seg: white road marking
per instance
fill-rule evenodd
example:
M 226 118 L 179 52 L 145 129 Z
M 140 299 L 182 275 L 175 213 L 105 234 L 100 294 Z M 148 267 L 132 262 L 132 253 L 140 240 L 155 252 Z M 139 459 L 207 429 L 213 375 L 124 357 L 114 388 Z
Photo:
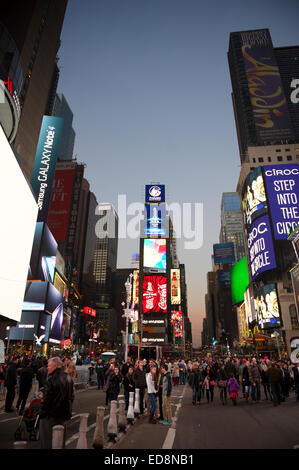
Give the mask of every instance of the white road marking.
M 169 429 L 166 436 L 165 440 L 163 444 L 162 449 L 172 449 L 174 443 L 176 432 L 176 424 L 178 420 L 178 414 L 180 409 L 182 405 L 182 399 L 184 395 L 186 388 L 186 384 L 183 391 L 183 394 L 180 398 L 179 404 L 175 405 L 176 407 L 176 412 L 174 417 L 173 418 L 172 426 Z

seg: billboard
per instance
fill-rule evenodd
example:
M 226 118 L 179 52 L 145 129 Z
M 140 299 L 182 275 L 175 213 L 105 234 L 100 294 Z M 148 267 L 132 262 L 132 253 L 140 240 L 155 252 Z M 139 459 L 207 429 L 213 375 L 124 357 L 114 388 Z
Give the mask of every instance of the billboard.
M 242 206 L 246 224 L 249 228 L 252 222 L 258 217 L 267 213 L 267 202 L 265 189 L 263 176 L 261 167 L 258 167 L 249 173 L 245 181 L 244 185 L 242 202 Z
M 274 283 L 259 287 L 261 288 L 256 289 L 254 297 L 255 308 L 256 314 L 256 318 L 258 325 L 259 329 L 263 330 L 264 329 L 278 328 L 282 326 L 281 323 L 281 317 L 276 286 Z
M 28 271 L 35 230 L 37 214 L 37 205 L 31 190 L 26 180 L 3 131 L 0 125 L 0 146 L 1 164 L 2 168 L 0 174 L 0 192 L 1 206 L 0 210 L 1 222 L 0 238 L 2 250 L 1 252 L 0 275 L 0 314 L 15 321 L 19 321 L 21 316 Z
M 243 302 L 239 307 L 237 311 L 238 319 L 239 340 L 241 342 L 246 335 L 248 331 L 248 325 L 246 319 L 245 303 Z
M 63 118 L 51 116 L 44 116 L 42 121 L 32 174 L 31 179 L 31 184 L 38 206 L 38 221 L 42 221 L 46 222 L 47 220 L 54 177 L 62 127 L 63 123 Z
M 28 281 L 26 287 L 22 310 L 27 311 L 41 311 L 45 310 L 48 285 L 48 282 L 32 282 Z
M 145 225 L 144 232 L 145 236 L 152 237 L 166 237 L 166 208 L 165 204 L 145 204 Z
M 165 202 L 165 185 L 161 185 L 160 184 L 156 185 L 146 185 L 145 188 L 145 203 L 158 203 Z
M 246 321 L 249 326 L 253 321 L 257 320 L 256 319 L 255 308 L 254 303 L 254 299 L 255 298 L 251 297 L 249 288 L 245 290 L 244 296 L 244 300 L 246 317 Z
M 244 294 L 249 284 L 249 277 L 248 273 L 247 260 L 244 256 L 239 262 L 232 266 L 230 273 L 231 286 L 232 300 L 232 304 L 234 305 L 241 302 L 244 302 Z
M 290 231 L 294 231 L 299 222 L 299 206 L 298 202 L 299 196 L 299 165 L 295 163 L 293 164 L 269 165 L 263 166 L 265 184 L 266 186 L 273 228 L 274 238 L 277 240 L 287 239 Z
M 60 292 L 50 283 L 48 285 L 48 293 L 46 303 L 46 310 L 51 316 L 51 322 L 49 338 L 50 343 L 60 344 L 62 337 L 62 327 L 64 312 L 63 302 L 63 298 Z
M 139 304 L 139 270 L 134 269 L 133 272 L 133 293 L 132 297 L 133 305 L 134 306 Z
M 143 267 L 144 271 L 151 272 L 157 272 L 166 273 L 166 239 L 144 239 Z
M 96 310 L 91 308 L 92 307 L 88 307 L 86 306 L 84 307 L 83 308 L 83 313 L 92 317 L 96 317 Z
M 56 240 L 60 242 L 66 240 L 71 202 L 72 198 L 76 164 L 74 163 L 59 162 L 56 166 L 54 181 L 51 197 L 48 219 L 48 224 Z
M 162 313 L 167 313 L 167 276 L 144 276 L 143 281 L 143 314 Z
M 230 272 L 231 271 L 223 270 L 219 270 L 219 281 L 221 288 L 225 289 L 229 289 L 231 285 Z
M 181 301 L 181 296 L 180 277 L 180 270 L 178 269 L 171 269 L 171 304 L 174 305 L 180 305 Z
M 57 247 L 57 243 L 49 229 L 44 222 L 37 222 L 36 227 L 30 263 L 30 267 L 28 276 L 28 280 L 39 280 L 43 281 L 54 282 L 54 277 L 56 261 Z
M 213 244 L 214 259 L 214 263 L 217 264 L 222 264 L 233 263 L 235 262 L 234 245 L 231 241 L 227 243 Z
M 263 272 L 276 268 L 276 261 L 270 224 L 269 217 L 270 216 L 266 215 L 255 220 L 248 231 L 247 236 L 249 259 L 252 279 L 253 281 Z
M 253 119 L 257 135 L 258 143 L 262 145 L 266 142 L 272 142 L 273 140 L 292 139 L 293 133 L 286 100 L 278 66 L 276 60 L 270 34 L 266 28 L 262 30 L 248 31 L 240 32 L 241 46 L 249 93 L 252 109 Z
M 20 321 L 17 323 L 16 327 L 11 328 L 10 336 L 10 340 L 15 341 L 34 341 L 34 335 L 36 335 L 40 342 L 47 342 L 48 327 L 50 322 L 51 317 L 50 316 L 37 311 L 23 311 Z
M 182 311 L 173 311 L 171 315 L 171 323 L 173 326 L 174 334 L 176 338 L 181 337 L 183 337 L 183 315 Z
M 143 319 L 142 324 L 142 342 L 148 344 L 165 344 L 166 329 L 165 318 L 160 317 L 158 318 L 149 318 Z

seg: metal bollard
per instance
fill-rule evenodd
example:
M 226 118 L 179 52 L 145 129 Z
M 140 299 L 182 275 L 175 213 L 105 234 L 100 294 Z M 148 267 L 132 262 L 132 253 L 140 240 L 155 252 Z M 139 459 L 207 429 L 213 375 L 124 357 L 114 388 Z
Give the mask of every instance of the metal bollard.
M 103 449 L 104 445 L 104 415 L 105 407 L 101 406 L 97 408 L 96 428 L 95 430 L 93 440 L 93 444 L 92 444 L 95 449 Z
M 13 448 L 16 449 L 26 449 L 27 447 L 27 441 L 16 441 L 15 443 L 14 441 Z
M 87 440 L 86 436 L 87 430 L 87 422 L 89 414 L 87 412 L 86 414 L 82 414 L 80 415 L 80 419 L 79 436 L 77 444 L 76 449 L 87 449 Z
M 108 437 L 110 442 L 115 442 L 115 440 L 117 436 L 117 430 L 118 432 L 117 425 L 117 402 L 116 400 L 112 400 L 110 404 L 110 415 L 108 423 L 107 428 Z
M 126 428 L 127 422 L 125 410 L 125 402 L 124 400 L 120 400 L 119 403 L 119 409 L 118 426 L 119 432 L 126 432 Z
M 130 392 L 129 395 L 129 405 L 127 415 L 127 421 L 131 424 L 133 424 L 134 420 L 134 409 L 133 405 L 134 401 L 134 392 Z
M 140 413 L 140 391 L 137 387 L 135 390 L 135 399 L 134 412 L 135 416 L 138 416 Z
M 64 426 L 60 425 L 55 425 L 57 426 L 53 426 L 52 431 L 52 449 L 63 449 L 64 447 Z

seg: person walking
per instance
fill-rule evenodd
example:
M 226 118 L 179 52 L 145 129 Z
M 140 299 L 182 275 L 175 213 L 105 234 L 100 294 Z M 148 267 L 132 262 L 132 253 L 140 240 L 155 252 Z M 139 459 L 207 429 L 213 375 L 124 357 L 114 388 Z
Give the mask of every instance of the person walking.
M 244 368 L 243 367 L 242 378 L 242 384 L 244 385 L 245 397 L 246 402 L 248 403 L 248 401 L 251 391 L 251 383 L 249 377 L 249 369 L 250 363 L 251 362 L 247 361 Z
M 102 359 L 99 359 L 97 364 L 96 365 L 96 372 L 97 378 L 98 390 L 100 390 L 104 388 L 105 381 L 104 370 L 104 365 Z
M 17 410 L 19 410 L 19 416 L 23 415 L 23 414 L 28 396 L 32 387 L 32 382 L 34 377 L 34 373 L 31 366 L 31 362 L 27 359 L 26 358 L 23 364 L 24 366 L 22 369 L 20 373 L 19 390 L 19 395 L 16 407 Z
M 174 386 L 177 386 L 179 383 L 179 366 L 177 362 L 174 362 L 172 369 L 172 377 Z
M 226 373 L 224 363 L 222 363 L 219 370 L 218 371 L 218 386 L 220 390 L 220 398 L 222 405 L 226 405 L 227 403 L 227 385 L 228 377 Z
M 179 367 L 179 384 L 181 385 L 185 385 L 186 377 L 186 365 L 183 359 L 182 358 L 178 365 Z
M 270 388 L 270 384 L 269 384 L 267 372 L 268 370 L 268 366 L 266 362 L 262 362 L 260 370 L 261 375 L 261 379 L 264 390 L 266 400 L 268 400 L 268 395 L 271 400 L 272 400 Z
M 158 371 L 158 378 L 157 382 L 158 388 L 159 410 L 159 419 L 161 423 L 164 419 L 163 412 L 163 378 L 164 374 L 163 373 L 162 368 L 164 365 L 166 369 L 168 372 L 168 368 L 166 364 L 164 363 L 162 363 Z
M 280 385 L 282 377 L 282 373 L 280 368 L 278 364 L 277 364 L 273 361 L 267 372 L 268 381 L 269 381 L 272 394 L 273 398 L 273 406 L 275 406 L 280 405 L 281 401 L 281 392 Z
M 261 401 L 261 392 L 260 385 L 262 380 L 261 377 L 261 373 L 257 363 L 256 358 L 253 358 L 249 367 L 248 371 L 249 375 L 249 379 L 251 383 L 251 387 L 252 401 L 253 404 L 262 402 Z
M 237 405 L 238 391 L 240 388 L 240 387 L 236 379 L 231 372 L 230 377 L 227 383 L 230 395 L 230 399 L 232 400 L 234 406 L 236 406 Z
M 13 407 L 12 407 L 15 396 L 15 391 L 17 384 L 17 370 L 18 358 L 15 356 L 13 356 L 12 360 L 8 365 L 7 370 L 6 368 L 5 386 L 7 389 L 6 399 L 5 404 L 5 413 L 9 413 L 14 411 Z
M 125 399 L 125 409 L 127 412 L 129 405 L 129 393 L 131 392 L 135 392 L 134 372 L 134 370 L 133 366 L 128 367 L 128 371 L 123 380 L 124 391 Z
M 63 363 L 59 357 L 55 357 L 48 360 L 48 379 L 42 392 L 43 396 L 41 405 L 40 418 L 40 440 L 42 449 L 52 449 L 52 427 L 58 424 L 64 426 L 64 441 L 63 448 L 65 447 L 66 427 L 72 416 L 72 406 L 74 399 L 74 384 L 70 375 L 63 370 Z
M 109 391 L 110 378 L 112 373 L 113 373 L 114 369 L 115 368 L 113 363 L 111 362 L 109 362 L 105 372 L 105 383 L 106 399 L 105 403 L 107 407 L 110 400 Z
M 190 374 L 188 380 L 188 382 L 192 390 L 192 404 L 195 405 L 197 404 L 200 405 L 201 395 L 201 387 L 204 380 L 203 372 L 202 370 L 200 371 L 198 367 L 194 366 L 191 373 Z
M 165 364 L 161 366 L 162 380 L 162 401 L 163 417 L 161 421 L 160 419 L 160 423 L 168 425 L 172 424 L 171 401 L 172 384 L 172 380 L 170 372 L 168 372 L 168 368 Z
M 146 374 L 146 377 L 147 389 L 150 402 L 150 410 L 149 423 L 156 424 L 155 414 L 157 406 L 156 401 L 156 394 L 158 393 L 157 380 L 157 369 L 154 365 L 152 368 L 151 366 L 150 372 Z
M 71 359 L 67 358 L 65 358 L 64 363 L 64 368 L 66 373 L 70 375 L 74 383 L 77 376 L 77 373 L 76 368 Z
M 214 395 L 215 379 L 215 374 L 213 369 L 212 369 L 209 364 L 204 371 L 205 375 L 204 384 L 203 382 L 203 387 L 205 390 L 208 403 L 210 402 L 210 396 L 211 398 L 211 402 L 213 402 Z
M 139 359 L 138 368 L 134 371 L 133 378 L 135 386 L 135 390 L 137 388 L 139 389 L 140 399 L 140 414 L 143 415 L 144 413 L 144 400 L 146 385 L 147 384 L 146 379 L 146 375 L 143 366 L 143 361 Z

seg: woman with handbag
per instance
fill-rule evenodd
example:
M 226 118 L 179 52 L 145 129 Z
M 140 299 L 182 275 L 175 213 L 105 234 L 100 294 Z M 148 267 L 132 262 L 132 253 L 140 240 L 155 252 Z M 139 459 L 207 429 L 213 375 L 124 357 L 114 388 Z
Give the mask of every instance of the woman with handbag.
M 206 391 L 206 395 L 208 403 L 210 402 L 210 395 L 211 397 L 211 402 L 213 402 L 214 395 L 215 379 L 215 374 L 213 368 L 208 365 L 205 370 L 204 388 Z
M 227 403 L 227 383 L 228 377 L 225 371 L 224 364 L 221 364 L 220 368 L 218 372 L 218 377 L 219 381 L 218 382 L 218 386 L 220 390 L 220 399 L 223 405 L 226 405 Z

